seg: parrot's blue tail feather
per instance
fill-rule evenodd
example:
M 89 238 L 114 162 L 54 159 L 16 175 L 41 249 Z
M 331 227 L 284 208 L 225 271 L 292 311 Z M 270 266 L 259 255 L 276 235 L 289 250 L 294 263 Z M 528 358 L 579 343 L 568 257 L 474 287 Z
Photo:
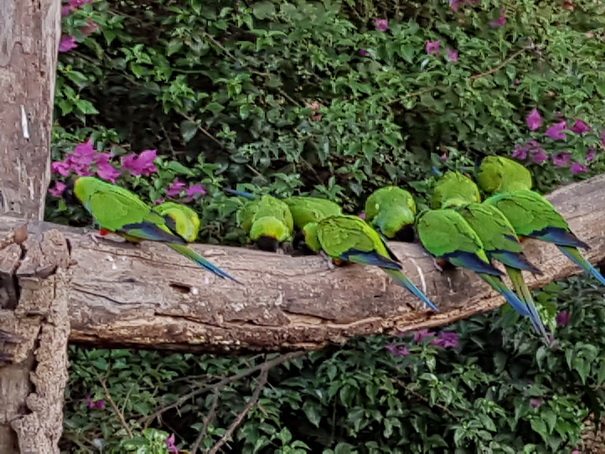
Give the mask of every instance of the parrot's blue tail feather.
M 237 280 L 225 271 L 213 264 L 198 253 L 189 247 L 185 245 L 175 244 L 169 244 L 167 245 L 177 252 L 193 261 L 200 266 L 205 269 L 213 273 L 219 277 L 229 279 L 239 284 L 244 285 L 241 281 Z
M 583 257 L 578 249 L 573 247 L 563 246 L 557 246 L 561 251 L 564 254 L 577 265 L 585 271 L 594 277 L 603 285 L 605 285 L 605 277 L 587 260 Z
M 401 271 L 392 269 L 388 269 L 382 268 L 396 283 L 410 291 L 413 294 L 424 302 L 424 304 L 434 311 L 439 313 L 439 310 L 435 304 L 431 302 L 425 294 L 419 289 L 415 285 L 411 280 L 404 275 Z
M 484 274 L 479 274 L 481 278 L 485 280 L 489 284 L 502 295 L 511 306 L 520 314 L 524 316 L 530 316 L 530 313 L 528 309 L 526 304 L 510 289 L 505 285 L 501 278 L 488 275 Z

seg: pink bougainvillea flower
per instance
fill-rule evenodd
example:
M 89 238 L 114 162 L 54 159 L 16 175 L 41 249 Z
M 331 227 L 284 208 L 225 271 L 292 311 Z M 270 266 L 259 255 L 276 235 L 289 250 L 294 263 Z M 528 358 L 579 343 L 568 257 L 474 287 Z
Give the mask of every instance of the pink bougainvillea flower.
M 358 49 L 358 54 L 361 56 L 365 57 L 370 56 L 370 52 L 368 50 L 364 49 L 360 49 L 359 51 Z
M 500 16 L 495 20 L 491 22 L 490 26 L 493 28 L 504 26 L 507 22 L 506 13 L 506 9 L 501 9 L 500 12 Z
M 537 163 L 538 164 L 542 163 L 547 160 L 549 156 L 548 155 L 544 150 L 540 148 L 541 149 L 533 150 L 531 154 L 533 162 Z
M 71 155 L 70 154 L 70 159 L 74 162 L 80 163 L 88 165 L 94 161 L 95 153 L 92 137 L 85 142 L 77 145 L 76 145 Z
M 93 400 L 91 396 L 87 396 L 86 399 L 87 405 L 89 409 L 98 409 L 102 410 L 105 409 L 105 399 Z
M 365 220 L 366 219 L 366 215 L 365 212 L 362 212 L 358 214 L 358 217 Z
M 188 198 L 193 199 L 195 199 L 197 195 L 198 196 L 205 195 L 206 191 L 204 187 L 200 184 L 195 184 L 195 185 L 188 187 L 185 192 Z
M 410 355 L 410 351 L 407 346 L 397 346 L 393 344 L 388 344 L 385 348 L 393 354 L 397 356 L 406 356 Z
M 571 319 L 571 315 L 569 311 L 562 311 L 557 314 L 556 319 L 556 323 L 560 326 L 567 326 L 569 323 Z
M 413 335 L 413 341 L 417 343 L 421 342 L 425 339 L 429 337 L 434 337 L 435 335 L 436 334 L 432 331 L 427 330 L 429 329 L 422 329 L 424 330 L 419 330 L 414 332 Z
M 109 163 L 102 163 L 99 164 L 96 172 L 98 177 L 102 179 L 110 182 L 115 183 L 117 179 L 120 175 L 120 173 L 114 166 Z
M 61 37 L 59 45 L 59 52 L 67 52 L 77 47 L 77 41 L 75 37 L 70 35 L 69 35 Z
M 99 27 L 99 25 L 91 19 L 87 17 L 86 21 L 88 25 L 80 27 L 80 31 L 84 36 L 88 36 L 93 33 L 97 31 Z
M 55 197 L 61 197 L 66 188 L 66 184 L 64 182 L 56 181 L 53 187 L 49 188 L 49 193 L 53 195 Z
M 531 400 L 530 398 L 530 406 L 533 408 L 538 408 L 542 406 L 543 405 L 543 401 L 540 399 L 536 398 L 532 398 Z
M 63 5 L 61 11 L 61 15 L 62 17 L 66 17 L 69 15 L 73 12 L 73 8 L 69 5 Z
M 376 29 L 377 30 L 381 32 L 387 31 L 389 29 L 388 20 L 386 19 L 378 18 L 374 18 L 374 25 Z
M 567 129 L 567 122 L 564 120 L 554 124 L 550 126 L 547 130 L 545 134 L 549 137 L 555 140 L 566 140 L 566 133 L 563 131 Z
M 154 165 L 154 161 L 157 157 L 157 150 L 143 150 L 138 156 L 134 153 L 121 158 L 122 167 L 130 171 L 133 175 L 138 176 L 142 175 L 147 176 L 158 171 L 157 167 Z
M 171 184 L 167 187 L 167 196 L 169 197 L 173 197 L 178 196 L 187 185 L 186 184 L 186 183 L 181 181 L 177 178 L 175 178 Z
M 92 3 L 93 0 L 69 0 L 69 5 L 74 8 L 80 8 L 85 5 L 84 4 L 88 3 Z
M 438 335 L 436 339 L 433 340 L 429 343 L 432 345 L 440 346 L 444 348 L 457 348 L 459 345 L 459 339 L 457 333 L 453 331 L 441 331 Z
M 427 40 L 425 44 L 425 49 L 427 54 L 431 55 L 439 55 L 440 53 L 440 48 L 441 40 L 429 41 Z
M 65 162 L 56 161 L 51 164 L 51 171 L 60 175 L 64 176 L 68 176 L 70 173 L 71 167 L 69 163 Z
M 586 161 L 590 162 L 591 161 L 596 157 L 596 151 L 597 153 L 596 147 L 590 146 L 592 147 L 588 147 L 586 157 Z
M 459 55 L 459 51 L 449 48 L 447 48 L 447 56 L 450 62 L 457 62 L 458 60 Z
M 577 134 L 582 134 L 586 132 L 589 132 L 591 129 L 589 125 L 583 121 L 579 119 L 577 119 L 574 125 L 569 129 L 573 132 Z
M 560 167 L 564 167 L 568 166 L 571 159 L 571 153 L 567 152 L 561 152 L 552 156 L 552 160 L 555 166 Z
M 175 443 L 175 436 L 176 435 L 172 434 L 170 436 L 166 438 L 165 442 L 169 453 L 172 454 L 178 454 L 179 450 Z
M 513 152 L 511 156 L 516 159 L 520 160 L 524 160 L 527 159 L 529 148 L 525 145 L 516 145 Z
M 534 131 L 538 129 L 542 126 L 542 118 L 537 108 L 534 108 L 527 117 L 526 120 L 528 127 L 531 131 Z
M 586 165 L 576 162 L 575 162 L 571 165 L 570 169 L 571 173 L 575 175 L 577 174 L 584 173 L 588 171 L 588 167 Z

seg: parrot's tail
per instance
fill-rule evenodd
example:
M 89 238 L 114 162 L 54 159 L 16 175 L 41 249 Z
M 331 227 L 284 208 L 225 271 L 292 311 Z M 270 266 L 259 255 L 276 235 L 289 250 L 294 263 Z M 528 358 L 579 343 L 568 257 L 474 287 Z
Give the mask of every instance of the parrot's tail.
M 494 251 L 490 251 L 489 254 L 490 257 L 504 264 L 509 267 L 528 271 L 534 274 L 543 274 L 542 271 L 529 262 L 523 253 L 519 253 L 503 250 L 498 250 Z
M 399 270 L 384 268 L 382 268 L 396 283 L 410 291 L 413 294 L 424 302 L 424 304 L 434 311 L 439 313 L 439 310 L 435 304 L 431 302 L 425 294 L 419 289 L 415 285 L 412 281 L 408 278 Z
M 585 271 L 594 277 L 603 285 L 605 285 L 605 277 L 587 260 L 583 257 L 578 249 L 574 247 L 564 246 L 558 246 L 562 253 L 564 254 L 577 265 Z
M 190 259 L 203 268 L 213 273 L 219 277 L 229 279 L 239 284 L 244 285 L 243 283 L 233 277 L 225 271 L 218 267 L 213 264 L 198 253 L 186 245 L 174 244 L 168 244 L 168 246 L 180 254 Z
M 518 297 L 514 292 L 505 285 L 501 278 L 486 274 L 482 273 L 478 275 L 502 295 L 503 295 L 508 303 L 519 313 L 524 316 L 530 316 L 530 313 L 528 309 L 526 304 L 521 300 Z
M 229 194 L 230 194 L 247 198 L 252 200 L 256 198 L 257 197 L 253 194 L 249 192 L 231 189 L 229 188 L 223 188 L 223 191 Z
M 516 291 L 524 301 L 529 312 L 529 317 L 535 330 L 545 341 L 548 346 L 551 342 L 551 337 L 541 319 L 531 293 L 524 280 L 521 270 L 509 267 L 506 267 L 507 272 Z

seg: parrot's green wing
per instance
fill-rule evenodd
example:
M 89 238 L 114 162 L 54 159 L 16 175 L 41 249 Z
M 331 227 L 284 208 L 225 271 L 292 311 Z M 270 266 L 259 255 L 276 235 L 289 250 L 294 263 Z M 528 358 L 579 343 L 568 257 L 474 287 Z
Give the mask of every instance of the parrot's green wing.
M 412 195 L 407 191 L 396 186 L 388 186 L 379 189 L 373 192 L 366 201 L 364 209 L 366 220 L 388 238 L 396 238 L 405 241 L 413 241 L 413 229 L 410 227 L 413 225 L 416 213 L 416 204 Z
M 480 202 L 480 196 L 478 187 L 471 179 L 458 172 L 447 172 L 437 183 L 433 191 L 432 200 L 432 207 L 435 209 L 442 208 L 445 203 L 449 201 L 456 201 L 462 203 L 476 203 Z
M 505 157 L 493 156 L 488 156 L 482 161 L 477 174 L 477 181 L 482 190 L 488 193 L 494 193 L 521 190 L 530 190 L 533 185 L 532 177 L 530 171 L 521 164 Z
M 498 275 L 502 274 L 491 265 L 482 245 L 480 238 L 460 214 L 452 210 L 446 209 L 425 211 L 418 219 L 417 229 L 420 240 L 422 244 L 428 252 L 435 256 L 446 259 L 456 266 L 472 269 L 477 272 Z
M 197 238 L 200 226 L 200 220 L 198 215 L 194 210 L 187 206 L 179 203 L 171 202 L 165 202 L 153 208 L 153 210 L 164 217 L 166 224 L 172 232 L 179 235 L 189 242 L 193 242 Z
M 244 206 L 238 211 L 237 216 L 237 220 L 239 224 L 246 233 L 249 233 L 251 229 L 257 213 L 259 208 L 260 199 L 254 199 L 244 204 Z
M 318 222 L 328 217 L 342 214 L 342 208 L 337 204 L 329 200 L 315 197 L 297 196 L 293 196 L 282 200 L 289 208 L 293 221 L 294 227 L 301 229 L 307 224 L 313 222 Z

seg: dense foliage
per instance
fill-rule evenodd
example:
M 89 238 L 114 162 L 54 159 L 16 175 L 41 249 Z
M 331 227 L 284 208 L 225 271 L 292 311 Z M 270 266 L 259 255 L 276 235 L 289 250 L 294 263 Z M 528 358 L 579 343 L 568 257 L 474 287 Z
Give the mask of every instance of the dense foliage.
M 202 242 L 241 242 L 241 232 L 234 226 L 234 214 L 241 202 L 222 195 L 220 187 L 235 186 L 280 194 L 311 193 L 340 201 L 349 212 L 358 213 L 368 192 L 389 182 L 412 189 L 422 202 L 432 182 L 432 169 L 467 167 L 486 154 L 512 155 L 532 168 L 539 191 L 604 171 L 605 65 L 604 4 L 590 0 L 556 2 L 476 0 L 382 2 L 378 0 L 270 1 L 164 0 L 152 2 L 71 0 L 65 4 L 58 73 L 53 151 L 53 185 L 47 209 L 48 220 L 81 225 L 91 222 L 80 207 L 67 205 L 60 195 L 69 174 L 93 174 L 128 187 L 151 202 L 169 198 L 192 204 L 204 218 Z M 460 323 L 435 337 L 426 332 L 395 339 L 375 337 L 315 353 L 269 370 L 265 387 L 257 388 L 264 370 L 220 382 L 267 360 L 259 356 L 239 358 L 73 349 L 64 448 L 76 452 L 165 452 L 196 445 L 204 450 L 218 441 L 257 389 L 259 400 L 234 433 L 231 452 L 330 453 L 369 452 L 569 452 L 578 445 L 582 422 L 605 403 L 601 388 L 605 378 L 604 293 L 584 277 L 548 286 L 537 298 L 559 314 L 558 349 L 547 351 L 524 323 L 521 330 L 512 314 L 480 316 Z M 160 410 L 190 391 L 193 395 L 174 408 Z

